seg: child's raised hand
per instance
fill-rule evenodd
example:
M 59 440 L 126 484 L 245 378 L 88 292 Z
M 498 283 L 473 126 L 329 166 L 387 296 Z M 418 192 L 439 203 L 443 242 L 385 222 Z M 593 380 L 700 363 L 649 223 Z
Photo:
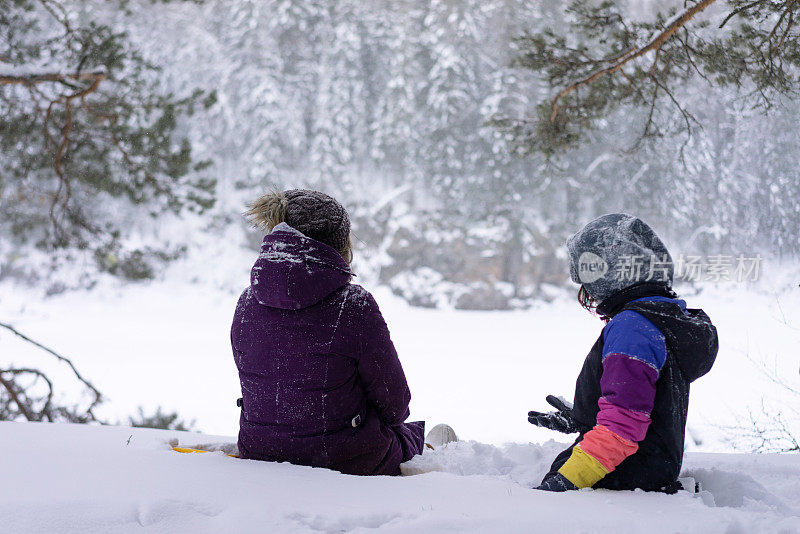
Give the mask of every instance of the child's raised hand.
M 528 419 L 530 423 L 540 427 L 547 428 L 559 432 L 567 434 L 575 433 L 580 431 L 580 427 L 572 416 L 571 407 L 564 401 L 552 395 L 548 395 L 545 400 L 557 409 L 557 411 L 551 412 L 544 412 L 530 411 L 528 414 Z
M 550 412 L 544 413 L 533 411 L 528 412 L 528 420 L 531 424 L 563 433 L 568 434 L 579 432 L 579 427 L 570 416 L 562 412 Z

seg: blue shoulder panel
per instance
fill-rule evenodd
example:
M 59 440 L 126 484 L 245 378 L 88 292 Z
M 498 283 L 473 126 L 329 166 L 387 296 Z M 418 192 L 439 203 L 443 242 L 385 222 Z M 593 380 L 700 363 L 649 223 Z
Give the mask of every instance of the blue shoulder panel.
M 664 335 L 653 323 L 637 312 L 630 310 L 625 310 L 615 316 L 604 329 L 603 360 L 609 354 L 613 353 L 625 355 L 643 362 L 660 371 L 666 360 L 666 344 Z

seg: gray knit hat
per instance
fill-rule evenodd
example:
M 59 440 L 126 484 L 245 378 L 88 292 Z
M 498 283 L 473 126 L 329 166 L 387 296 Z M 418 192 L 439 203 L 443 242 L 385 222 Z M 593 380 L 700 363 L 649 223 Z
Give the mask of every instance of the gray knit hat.
M 285 221 L 288 225 L 298 230 L 308 237 L 326 244 L 337 250 L 344 249 L 348 241 L 350 233 L 350 220 L 346 210 L 337 200 L 321 192 L 310 190 L 295 189 L 288 190 L 283 193 L 287 201 Z
M 651 227 L 638 218 L 623 213 L 616 213 L 602 216 L 592 221 L 568 240 L 567 245 L 570 258 L 570 275 L 573 282 L 583 285 L 591 296 L 599 302 L 628 287 L 647 282 L 663 284 L 668 287 L 672 285 L 674 270 L 673 261 L 667 249 Z

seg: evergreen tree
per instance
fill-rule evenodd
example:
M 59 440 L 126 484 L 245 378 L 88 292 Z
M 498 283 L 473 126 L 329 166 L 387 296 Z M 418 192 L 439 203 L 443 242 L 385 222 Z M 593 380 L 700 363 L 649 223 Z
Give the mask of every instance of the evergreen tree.
M 519 38 L 520 53 L 516 64 L 541 74 L 555 95 L 538 103 L 534 119 L 503 117 L 497 119 L 498 126 L 515 136 L 524 149 L 549 155 L 560 154 L 587 141 L 591 131 L 601 125 L 611 113 L 624 106 L 645 108 L 635 142 L 680 131 L 690 134 L 699 123 L 694 111 L 686 105 L 682 89 L 696 76 L 714 86 L 735 87 L 754 105 L 767 110 L 780 101 L 780 97 L 797 94 L 800 85 L 797 70 L 800 65 L 800 30 L 797 23 L 800 18 L 800 4 L 794 0 L 727 0 L 728 13 L 719 17 L 703 14 L 716 0 L 696 0 L 685 2 L 663 14 L 657 10 L 650 20 L 637 20 L 624 12 L 622 3 L 609 0 L 586 2 L 575 0 L 568 5 L 566 24 L 557 28 L 545 27 L 534 30 Z M 672 107 L 680 114 L 677 122 L 666 108 Z
M 139 406 L 137 416 L 129 416 L 128 423 L 131 427 L 138 428 L 145 428 L 169 430 L 182 431 L 197 431 L 195 428 L 195 420 L 188 421 L 181 419 L 177 411 L 169 412 L 162 411 L 162 407 L 158 406 L 155 412 L 149 413 L 145 413 L 143 407 Z
M 314 120 L 311 131 L 312 141 L 309 154 L 310 174 L 313 184 L 327 184 L 331 191 L 350 197 L 359 184 L 359 162 L 365 161 L 365 142 L 367 114 L 365 109 L 368 104 L 365 92 L 365 73 L 361 63 L 363 51 L 362 28 L 358 23 L 365 16 L 361 1 L 343 1 L 328 4 L 316 31 L 323 45 L 317 58 L 318 86 L 314 100 Z
M 423 189 L 424 168 L 418 163 L 427 144 L 423 132 L 424 123 L 419 122 L 424 115 L 420 105 L 421 88 L 428 74 L 420 60 L 422 46 L 420 36 L 423 30 L 424 8 L 419 2 L 404 3 L 391 0 L 386 2 L 379 24 L 372 30 L 377 30 L 374 40 L 385 54 L 376 62 L 385 73 L 380 87 L 376 114 L 371 128 L 373 137 L 371 157 L 386 188 L 401 185 L 410 189 L 409 199 L 416 207 L 426 195 Z
M 213 205 L 215 181 L 202 173 L 208 161 L 193 161 L 190 141 L 180 133 L 181 121 L 199 106 L 211 106 L 215 95 L 198 91 L 182 98 L 161 89 L 159 68 L 149 63 L 121 32 L 88 16 L 80 3 L 67 0 L 17 0 L 0 3 L 0 219 L 3 239 L 13 239 L 15 244 L 29 243 L 53 258 L 91 256 L 99 269 L 130 278 L 142 278 L 152 275 L 151 259 L 168 257 L 176 251 L 128 245 L 130 229 L 123 215 L 133 207 L 136 213 L 153 217 L 186 210 L 203 211 Z
M 797 40 L 794 10 L 754 6 L 725 21 L 734 4 L 719 0 L 689 19 L 660 45 L 558 99 L 561 138 L 537 119 L 536 108 L 550 110 L 558 90 L 596 71 L 595 59 L 646 45 L 700 2 L 658 1 L 665 14 L 657 17 L 653 1 L 585 2 L 566 9 L 559 1 L 489 0 L 377 0 L 373 2 L 306 0 L 207 0 L 201 4 L 128 0 L 122 13 L 119 4 L 88 0 L 60 0 L 57 5 L 69 6 L 71 28 L 94 26 L 118 35 L 120 68 L 87 58 L 74 85 L 89 89 L 95 73 L 105 78 L 83 99 L 73 98 L 73 132 L 62 165 L 69 182 L 71 211 L 65 211 L 66 185 L 54 210 L 58 224 L 69 223 L 66 213 L 101 227 L 95 233 L 71 227 L 65 233 L 74 243 L 58 248 L 48 211 L 60 181 L 54 167 L 57 144 L 47 149 L 44 127 L 49 102 L 37 115 L 26 83 L 0 85 L 0 115 L 7 130 L 18 124 L 16 133 L 1 135 L 2 262 L 37 242 L 51 256 L 90 254 L 105 269 L 142 277 L 152 272 L 145 259 L 159 251 L 170 234 L 188 236 L 187 247 L 198 243 L 196 222 L 203 225 L 204 244 L 235 241 L 243 203 L 269 186 L 319 188 L 336 194 L 353 209 L 356 233 L 364 232 L 370 248 L 391 243 L 402 226 L 432 224 L 430 233 L 458 236 L 482 227 L 503 238 L 491 257 L 509 255 L 503 281 L 525 284 L 514 272 L 520 253 L 551 258 L 580 223 L 603 212 L 629 210 L 662 228 L 666 238 L 693 251 L 755 252 L 768 248 L 788 255 L 800 250 L 797 153 L 800 134 L 794 126 L 800 111 L 791 98 Z M 46 52 L 61 38 L 41 0 L 3 3 L 2 47 L 16 41 L 26 58 L 41 48 L 42 59 L 11 62 L 15 54 L 0 52 L 0 74 L 18 77 L 33 73 L 76 73 L 81 56 Z M 772 39 L 774 71 L 758 70 L 757 56 L 744 58 L 746 46 Z M 193 207 L 188 191 L 221 204 L 205 217 L 169 217 Z M 198 172 L 180 149 L 184 136 L 214 166 Z M 218 91 L 218 104 L 203 110 L 202 98 L 179 102 L 196 86 Z M 51 112 L 49 136 L 58 141 L 64 128 L 64 101 L 57 101 Z M 206 172 L 223 178 L 210 196 L 193 187 Z M 117 123 L 90 114 L 103 103 L 119 103 Z M 543 259 L 551 280 L 564 279 L 563 265 Z M 59 81 L 37 81 L 36 91 L 67 90 Z M 372 221 L 379 198 L 399 208 L 380 211 L 381 221 Z M 781 114 L 760 115 L 766 102 L 759 87 Z M 163 238 L 131 239 L 158 226 Z M 110 135 L 114 133 L 136 166 L 130 166 Z M 141 172 L 144 162 L 154 167 L 151 182 Z M 155 94 L 175 104 L 168 114 Z M 692 138 L 673 136 L 690 126 Z M 736 41 L 736 35 L 751 35 L 752 41 Z

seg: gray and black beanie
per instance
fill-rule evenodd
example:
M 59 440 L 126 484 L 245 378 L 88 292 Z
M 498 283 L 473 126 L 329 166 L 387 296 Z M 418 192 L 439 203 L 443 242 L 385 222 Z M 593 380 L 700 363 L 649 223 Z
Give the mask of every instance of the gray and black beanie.
M 573 282 L 583 285 L 590 296 L 601 303 L 610 296 L 634 285 L 645 283 L 659 283 L 671 288 L 674 274 L 674 265 L 671 256 L 663 243 L 650 226 L 637 217 L 621 213 L 603 215 L 590 222 L 567 241 L 570 260 L 570 275 Z
M 350 235 L 350 220 L 347 212 L 341 204 L 330 196 L 318 191 L 295 189 L 285 191 L 283 194 L 287 200 L 285 222 L 290 226 L 298 230 L 308 237 L 326 244 L 337 250 L 344 250 Z

